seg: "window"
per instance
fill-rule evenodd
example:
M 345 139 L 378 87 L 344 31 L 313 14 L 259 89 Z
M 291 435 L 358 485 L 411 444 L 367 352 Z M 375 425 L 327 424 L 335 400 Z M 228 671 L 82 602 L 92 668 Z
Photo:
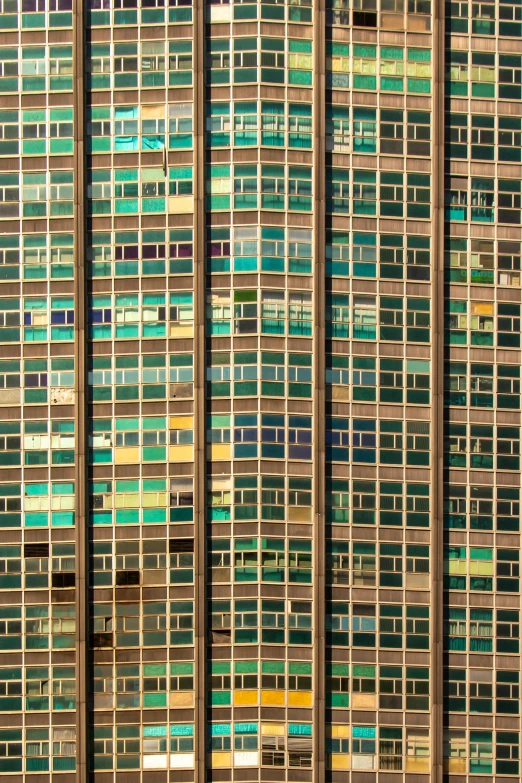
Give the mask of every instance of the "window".
M 469 772 L 472 774 L 492 774 L 493 768 L 493 755 L 492 732 L 484 731 L 470 731 L 469 754 Z
M 357 769 L 371 770 L 376 768 L 377 759 L 376 754 L 376 743 L 377 732 L 375 727 L 363 726 L 358 726 L 354 725 L 352 728 L 352 768 Z
M 403 763 L 403 753 L 402 728 L 381 727 L 379 733 L 379 768 L 385 770 L 401 770 Z
M 429 769 L 430 746 L 429 733 L 429 729 L 410 729 L 406 728 L 406 771 L 417 772 L 427 772 Z
M 496 774 L 507 774 L 518 775 L 520 763 L 519 760 L 519 749 L 520 743 L 518 733 L 497 731 L 496 736 L 496 745 L 495 749 L 496 769 Z
M 380 709 L 392 710 L 395 709 L 402 709 L 403 703 L 403 680 L 402 667 L 398 666 L 379 666 L 379 705 Z

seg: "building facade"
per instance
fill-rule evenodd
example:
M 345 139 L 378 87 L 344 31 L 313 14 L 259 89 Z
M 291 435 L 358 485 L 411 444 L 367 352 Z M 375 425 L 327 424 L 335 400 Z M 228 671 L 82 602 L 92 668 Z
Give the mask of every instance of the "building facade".
M 14 783 L 176 783 L 297 781 L 371 783 L 511 782 L 520 779 L 520 369 L 522 121 L 522 6 L 519 0 L 444 3 L 440 0 L 237 0 L 233 3 L 167 0 L 0 0 L 0 775 Z

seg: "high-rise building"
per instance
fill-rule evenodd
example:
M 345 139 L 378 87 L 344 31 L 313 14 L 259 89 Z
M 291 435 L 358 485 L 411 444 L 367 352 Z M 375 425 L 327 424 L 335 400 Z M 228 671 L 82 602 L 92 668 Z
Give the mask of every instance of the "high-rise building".
M 0 0 L 0 777 L 13 783 L 267 783 L 273 782 L 388 783 L 509 783 L 520 779 L 520 371 L 522 120 L 522 1 L 362 0 L 233 0 Z

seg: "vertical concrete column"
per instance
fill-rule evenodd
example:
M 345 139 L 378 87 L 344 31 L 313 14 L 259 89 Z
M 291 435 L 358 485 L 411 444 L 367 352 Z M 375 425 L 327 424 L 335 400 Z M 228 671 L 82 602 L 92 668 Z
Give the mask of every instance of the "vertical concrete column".
M 432 213 L 432 265 L 431 294 L 433 325 L 431 366 L 432 376 L 431 446 L 432 472 L 431 480 L 432 494 L 431 537 L 431 620 L 432 624 L 431 667 L 431 783 L 442 783 L 443 767 L 443 422 L 444 330 L 444 0 L 435 0 L 433 8 L 433 65 L 434 69 L 433 88 Z
M 196 0 L 194 8 L 194 169 L 195 196 L 194 201 L 194 365 L 195 372 L 194 395 L 194 430 L 195 434 L 194 465 L 195 580 L 195 783 L 206 783 L 206 753 L 207 735 L 205 702 L 206 698 L 206 526 L 205 518 L 206 498 L 205 422 L 205 217 L 204 189 L 205 147 L 204 127 L 205 95 L 204 61 L 205 39 L 205 0 Z
M 88 564 L 89 560 L 87 518 L 87 466 L 86 343 L 86 295 L 85 250 L 86 229 L 85 212 L 85 97 L 84 74 L 85 33 L 83 0 L 73 0 L 73 48 L 74 168 L 74 300 L 75 314 L 74 347 L 75 369 L 75 433 L 76 443 L 75 466 L 75 488 L 76 624 L 76 776 L 78 783 L 86 783 L 88 776 L 88 709 L 87 694 L 88 672 Z
M 314 664 L 313 778 L 316 783 L 325 781 L 325 670 L 326 666 L 325 623 L 325 370 L 325 192 L 326 185 L 325 170 L 325 143 L 326 101 L 325 84 L 326 47 L 325 0 L 314 0 L 314 30 L 313 121 L 314 132 L 313 145 L 314 209 L 313 225 L 314 271 L 314 319 L 313 352 L 314 374 L 313 407 L 314 427 L 313 500 L 314 507 L 313 524 L 313 560 Z

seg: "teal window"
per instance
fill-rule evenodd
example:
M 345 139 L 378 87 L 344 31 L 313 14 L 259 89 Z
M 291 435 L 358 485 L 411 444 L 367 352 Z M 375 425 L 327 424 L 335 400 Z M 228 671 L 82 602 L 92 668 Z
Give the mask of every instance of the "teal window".
M 137 725 L 126 725 L 122 726 L 118 726 L 116 730 L 116 768 L 119 770 L 131 770 L 138 769 L 140 764 L 140 727 Z M 139 666 L 135 667 L 139 672 Z M 139 684 L 139 676 L 137 681 Z
M 192 133 L 193 129 L 192 104 L 184 103 L 177 103 L 173 104 L 169 104 L 168 113 L 169 149 L 190 149 L 193 145 L 193 137 Z
M 493 768 L 493 756 L 492 731 L 470 731 L 470 737 L 469 752 L 470 756 L 469 763 L 469 771 L 473 774 L 492 774 Z
M 151 707 L 159 708 L 167 706 L 167 664 L 150 664 L 143 664 L 143 708 Z M 166 736 L 166 729 L 160 733 L 156 728 L 154 735 Z M 158 747 L 153 750 L 162 750 L 166 745 L 166 740 L 164 747 L 160 742 Z M 148 729 L 151 734 L 151 727 L 144 727 L 145 735 Z M 146 750 L 152 751 L 149 744 Z M 165 604 L 161 604 L 164 611 Z M 145 613 L 149 615 L 150 611 Z
M 234 723 L 234 750 L 239 751 L 254 751 L 258 749 L 258 722 L 251 723 Z M 257 672 L 257 662 L 238 662 L 235 663 L 235 688 L 241 688 L 245 689 L 257 687 L 257 673 L 253 674 L 254 669 Z
M 495 35 L 495 20 L 496 16 L 494 4 L 484 3 L 477 3 L 472 5 L 472 33 L 480 35 Z
M 137 89 L 138 85 L 137 70 L 138 72 L 138 47 L 137 43 L 116 43 L 114 46 L 114 84 L 115 88 L 132 88 Z
M 194 726 L 190 724 L 175 724 L 170 726 L 170 751 L 174 753 L 178 752 L 181 753 L 194 750 Z
M 326 421 L 326 459 L 330 462 L 348 462 L 349 458 L 349 421 L 347 418 L 333 417 L 328 417 Z
M 354 419 L 352 422 L 352 441 L 353 447 L 352 458 L 354 462 L 368 463 L 372 464 L 376 462 L 376 447 L 377 443 L 376 434 L 376 421 L 371 419 Z
M 430 215 L 431 179 L 429 175 L 414 174 L 407 174 L 407 217 L 417 219 L 428 219 Z
M 263 101 L 261 105 L 261 144 L 268 146 L 284 146 L 285 140 L 285 116 L 285 104 L 281 102 L 269 101 Z
M 328 152 L 350 152 L 350 123 L 349 119 L 350 113 L 349 107 L 335 104 L 326 104 L 326 143 Z
M 375 277 L 377 264 L 376 238 L 376 234 L 366 234 L 355 232 L 353 234 L 353 246 L 352 250 L 353 254 L 353 275 L 357 277 Z
M 493 612 L 489 609 L 471 609 L 470 613 L 469 634 L 470 638 L 469 643 L 471 651 L 488 653 L 493 651 Z
M 4 110 L 0 112 L 0 154 L 5 155 L 19 155 L 19 141 L 20 135 L 19 118 L 19 114 L 18 110 Z
M 288 138 L 288 146 L 291 148 L 308 149 L 312 149 L 312 105 L 301 103 L 290 103 L 288 106 L 288 125 L 289 129 Z
M 43 728 L 26 729 L 26 742 L 25 746 L 26 768 L 27 772 L 49 772 L 49 750 L 50 746 L 49 739 L 49 729 Z
M 403 403 L 403 388 L 404 384 L 403 365 L 403 360 L 399 359 L 385 358 L 380 358 L 379 388 L 379 397 L 381 402 L 398 403 Z M 395 311 L 392 310 L 388 312 L 393 316 Z
M 327 167 L 326 178 L 326 210 L 328 214 L 349 214 L 349 198 L 350 194 L 349 185 L 349 171 L 344 169 L 336 169 Z
M 430 500 L 430 488 L 428 484 L 407 484 L 407 490 L 406 507 L 407 511 L 406 518 L 406 522 L 407 526 L 429 527 L 429 522 Z
M 404 198 L 403 175 L 395 173 L 382 172 L 380 179 L 380 212 L 381 216 L 394 217 L 403 217 L 404 210 L 403 203 Z
M 499 161 L 508 161 L 520 163 L 522 157 L 522 121 L 518 118 L 504 117 L 500 116 L 498 119 L 498 155 Z
M 302 229 L 289 227 L 287 232 L 288 240 L 287 252 L 289 257 L 288 262 L 288 271 L 292 273 L 301 274 L 312 274 L 312 231 L 309 229 Z M 262 236 L 264 236 L 266 229 L 262 229 Z
M 0 730 L 0 755 L 2 768 L 7 773 L 22 773 L 23 767 L 23 733 L 22 729 L 15 729 L 12 728 Z M 1 678 L 5 681 L 5 676 Z M 1 701 L 7 701 L 5 698 Z
M 231 702 L 231 665 L 229 661 L 211 661 L 208 666 L 209 670 L 210 688 L 210 703 L 215 706 L 230 706 Z
M 288 80 L 290 85 L 307 86 L 312 86 L 312 42 L 304 39 L 295 40 L 289 39 L 288 70 Z
M 192 195 L 193 191 L 193 167 L 177 167 L 169 169 L 169 196 L 181 196 Z M 161 170 L 151 170 L 158 179 L 161 175 Z M 158 195 L 162 194 L 158 191 Z
M 143 725 L 143 745 L 144 765 L 160 766 L 165 758 L 168 744 L 167 735 L 167 725 L 153 725 Z M 146 694 L 152 697 L 159 703 L 159 698 L 160 694 Z M 144 670 L 149 669 L 158 669 L 158 666 L 144 665 Z M 166 697 L 161 700 L 166 702 Z M 145 670 L 144 672 L 144 683 L 145 681 Z
M 258 639 L 258 600 L 236 600 L 234 608 L 234 639 L 235 643 L 244 644 L 257 643 Z
M 354 401 L 361 401 L 376 402 L 376 386 L 377 382 L 376 363 L 376 359 L 372 357 L 366 357 L 354 356 L 352 362 L 352 393 Z
M 86 69 L 88 74 L 87 79 L 87 83 L 90 89 L 108 89 L 111 85 L 111 50 L 109 44 L 91 44 L 87 46 L 87 52 Z
M 234 52 L 233 56 L 234 74 L 234 83 L 236 84 L 257 81 L 257 77 L 258 55 L 257 50 L 257 39 L 253 38 L 236 38 L 233 40 Z M 282 61 L 284 65 L 284 55 L 281 53 Z M 274 61 L 277 56 L 274 53 Z M 272 39 L 263 39 L 269 41 Z M 270 55 L 268 57 L 270 61 Z
M 311 398 L 312 394 L 312 356 L 309 354 L 297 354 L 293 353 L 288 355 L 288 393 L 290 397 Z
M 349 606 L 348 602 L 336 601 L 329 601 L 326 606 L 326 617 L 325 615 L 327 644 L 337 647 L 347 647 L 349 644 Z
M 231 749 L 231 724 L 220 724 L 214 723 L 209 725 L 209 745 L 208 749 L 212 751 L 223 751 Z
M 422 360 L 408 359 L 406 363 L 406 370 L 407 402 L 410 404 L 429 404 L 430 396 L 430 362 L 427 360 Z
M 284 165 L 264 164 L 261 168 L 261 191 L 262 193 L 261 204 L 263 208 L 272 209 L 285 209 L 285 176 Z
M 349 273 L 349 261 L 350 257 L 349 238 L 349 233 L 341 231 L 327 230 L 326 235 L 326 274 L 333 277 L 338 276 L 347 276 Z
M 349 44 L 326 41 L 326 82 L 328 87 L 339 89 L 347 89 L 349 86 L 350 60 Z
M 288 609 L 288 629 L 289 627 L 288 640 L 289 644 L 303 644 L 310 645 L 312 642 L 312 603 L 309 601 L 305 601 L 290 599 Z
M 403 337 L 404 313 L 403 315 L 404 301 L 401 297 L 381 296 L 379 311 L 379 321 L 381 325 L 379 332 L 381 340 L 397 340 L 402 342 Z
M 375 91 L 377 87 L 377 75 L 376 46 L 368 45 L 360 45 L 354 44 L 352 65 L 353 73 L 353 88 L 355 89 Z
M 355 215 L 376 216 L 376 201 L 377 197 L 376 178 L 376 174 L 374 171 L 354 170 L 353 175 L 354 180 L 353 187 L 353 211 Z
M 450 158 L 463 159 L 468 157 L 468 143 L 469 139 L 468 122 L 468 115 L 449 113 L 446 117 L 446 148 Z
M 327 479 L 326 504 L 326 514 L 329 522 L 335 522 L 341 524 L 345 524 L 349 522 L 349 494 L 348 481 L 339 479 Z
M 473 160 L 486 160 L 490 161 L 494 160 L 495 154 L 495 132 L 494 127 L 495 119 L 494 117 L 479 115 L 472 115 L 471 120 L 472 127 L 471 134 L 471 156 Z
M 387 47 L 382 46 L 380 50 L 380 86 L 381 90 L 390 91 L 403 91 L 405 67 L 404 66 L 404 50 L 400 48 Z
M 411 93 L 422 94 L 429 94 L 431 90 L 431 49 L 407 49 L 407 91 Z
M 349 338 L 349 299 L 348 295 L 342 294 L 329 294 L 327 301 L 327 328 L 332 337 L 341 338 Z
M 263 271 L 283 272 L 285 268 L 285 232 L 284 228 L 268 227 L 261 227 L 261 253 L 262 257 L 261 262 Z M 262 176 L 261 185 L 263 193 L 265 189 L 264 176 L 266 172 L 266 167 L 262 165 Z M 271 188 L 275 185 L 273 180 L 266 185 Z M 273 190 L 268 197 L 272 198 Z M 263 194 L 262 202 L 265 197 Z M 280 167 L 273 167 L 278 169 Z
M 230 81 L 230 39 L 222 39 L 212 38 L 207 41 L 206 67 L 207 69 L 207 77 L 211 84 L 228 84 Z
M 49 46 L 49 87 L 51 91 L 56 90 L 72 90 L 73 82 L 72 76 L 73 72 L 72 46 Z
M 234 109 L 233 128 L 234 132 L 233 137 L 235 146 L 245 146 L 256 145 L 258 142 L 258 104 L 253 100 L 248 102 L 234 102 Z
M 499 84 L 499 97 L 511 100 L 520 100 L 522 96 L 522 58 L 520 55 L 506 54 L 499 54 L 499 74 L 498 78 Z M 519 10 L 515 5 L 512 10 L 519 14 Z M 490 90 L 494 89 L 494 85 L 488 85 Z
M 467 52 L 449 50 L 446 56 L 446 88 L 450 95 L 464 96 L 468 96 L 468 83 L 469 75 L 468 56 Z
M 193 65 L 192 50 L 192 40 L 180 40 L 176 41 L 169 41 L 168 55 L 169 87 L 183 87 L 192 84 L 192 69 Z
M 377 114 L 375 109 L 369 109 L 354 107 L 353 112 L 353 151 L 362 154 L 373 153 L 377 152 Z
M 137 106 L 114 106 L 114 152 L 134 151 L 138 151 L 138 132 L 139 128 L 138 123 L 139 110 Z M 103 130 L 107 133 L 110 132 L 110 125 L 106 125 Z
M 230 166 L 222 165 L 212 165 L 207 171 L 206 187 L 207 197 L 207 207 L 211 209 L 230 209 L 230 193 L 231 191 Z
M 211 228 L 207 233 L 207 267 L 209 272 L 221 272 L 230 271 L 230 228 Z
M 231 127 L 230 112 L 230 103 L 219 103 L 213 102 L 207 104 L 206 109 L 207 115 L 206 122 L 207 140 L 210 147 L 222 147 L 230 145 L 230 131 Z
M 472 52 L 471 92 L 472 97 L 485 98 L 495 98 L 495 82 L 496 78 L 495 71 L 495 55 L 481 52 Z
M 16 47 L 0 47 L 0 86 L 3 92 L 15 92 L 19 90 L 18 69 L 18 62 L 19 54 Z
M 403 245 L 403 237 L 396 235 L 385 235 L 383 233 L 380 237 L 379 257 L 380 263 L 380 273 L 382 277 L 393 279 L 403 279 L 404 250 Z M 414 238 L 408 237 L 409 240 Z
M 376 320 L 377 314 L 375 297 L 360 295 L 353 295 L 353 333 L 352 335 L 354 339 L 376 339 Z

